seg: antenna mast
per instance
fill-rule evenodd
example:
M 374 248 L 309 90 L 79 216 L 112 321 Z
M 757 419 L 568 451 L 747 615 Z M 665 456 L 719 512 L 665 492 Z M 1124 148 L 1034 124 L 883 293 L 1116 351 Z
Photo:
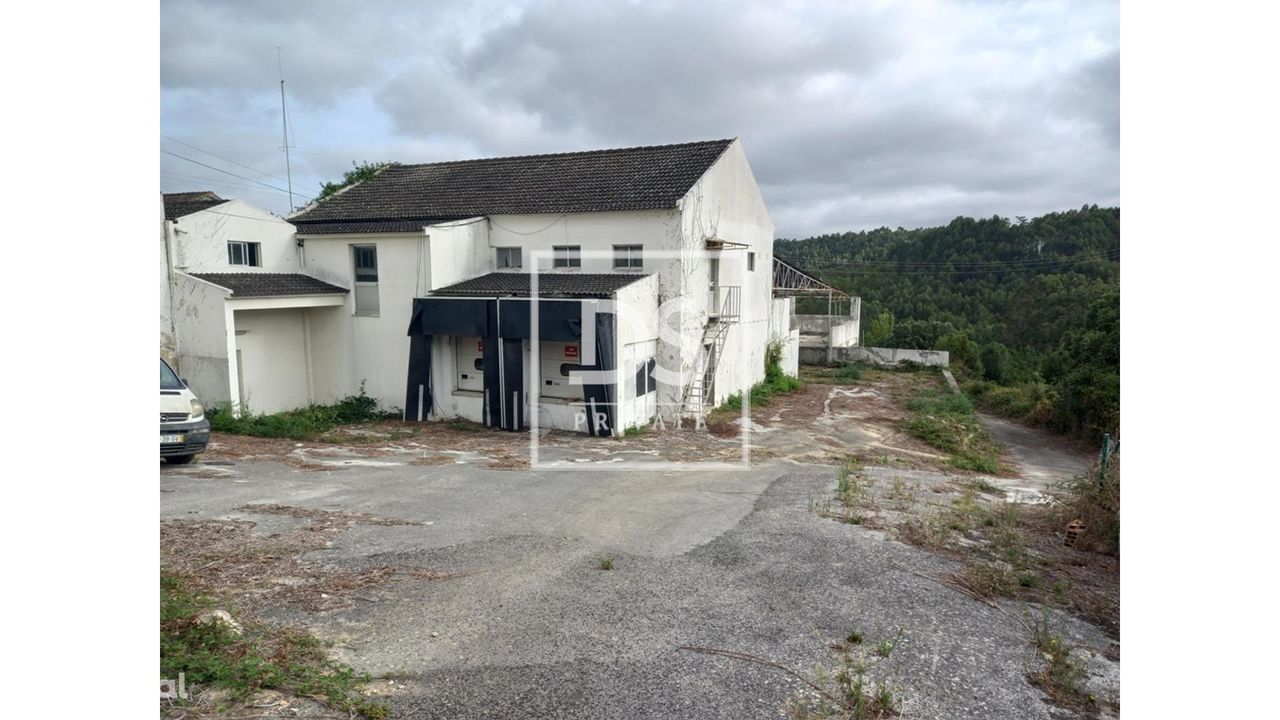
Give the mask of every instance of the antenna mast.
M 284 143 L 281 149 L 285 154 L 287 183 L 289 198 L 289 211 L 292 212 L 294 208 L 294 197 L 292 189 L 291 169 L 289 152 L 290 148 L 289 142 L 287 114 L 285 99 L 285 82 L 283 76 L 282 57 L 281 48 L 277 46 L 278 63 L 280 79 L 280 86 L 282 117 L 282 126 Z

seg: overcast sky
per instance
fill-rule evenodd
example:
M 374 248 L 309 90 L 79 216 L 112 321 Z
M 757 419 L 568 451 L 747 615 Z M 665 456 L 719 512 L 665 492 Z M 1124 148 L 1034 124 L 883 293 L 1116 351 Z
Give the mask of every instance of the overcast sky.
M 299 205 L 357 161 L 418 162 L 740 137 L 781 238 L 825 232 L 945 223 L 955 216 L 1012 216 L 1119 203 L 1119 10 L 1117 2 L 782 2 L 777 0 L 717 2 L 466 1 L 161 1 L 161 149 L 285 189 L 277 50 L 281 46 L 291 125 L 293 184 Z M 211 189 L 283 213 L 289 208 L 286 194 L 161 153 L 163 190 Z

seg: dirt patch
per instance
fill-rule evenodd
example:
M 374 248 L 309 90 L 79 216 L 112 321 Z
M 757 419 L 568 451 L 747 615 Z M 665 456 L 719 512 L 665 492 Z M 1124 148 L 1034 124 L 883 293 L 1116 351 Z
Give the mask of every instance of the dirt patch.
M 954 586 L 982 600 L 1005 598 L 1061 608 L 1100 627 L 1118 641 L 1120 596 L 1120 558 L 1064 545 L 1068 521 L 1060 502 L 1032 505 L 1009 503 L 1001 489 L 981 479 L 878 467 L 862 467 L 854 462 L 841 472 L 833 497 L 816 502 L 813 509 L 823 517 L 885 530 L 899 540 L 966 562 L 966 569 L 945 580 Z
M 752 462 L 782 459 L 836 466 L 852 455 L 868 462 L 915 469 L 940 469 L 946 464 L 947 456 L 906 433 L 903 427 L 909 417 L 906 401 L 923 390 L 946 387 L 935 372 L 897 372 L 866 369 L 857 380 L 810 382 L 794 392 L 773 395 L 768 405 L 750 407 L 749 442 Z M 513 433 L 458 420 L 421 423 L 390 420 L 339 427 L 313 442 L 215 434 L 206 458 L 211 461 L 277 461 L 305 471 L 331 470 L 367 457 L 424 466 L 464 463 L 497 470 L 529 469 L 528 432 Z M 740 412 L 714 411 L 703 428 L 686 419 L 678 429 L 672 424 L 647 426 L 624 437 L 603 439 L 566 431 L 544 431 L 539 445 L 554 456 L 587 462 L 612 460 L 619 455 L 638 461 L 695 462 L 740 462 L 743 419 Z M 810 378 L 820 370 L 802 368 L 802 378 Z
M 307 521 L 287 531 L 265 534 L 252 532 L 258 524 L 244 520 L 221 520 L 203 521 L 169 520 L 161 522 L 161 561 L 166 569 L 197 581 L 204 592 L 234 599 L 240 612 L 251 612 L 270 605 L 286 605 L 313 612 L 349 607 L 362 592 L 400 577 L 436 580 L 457 576 L 428 569 L 385 565 L 355 571 L 304 559 L 305 553 L 329 546 L 338 535 L 356 525 L 414 525 L 418 523 L 357 513 L 349 513 L 276 505 L 246 505 L 239 510 L 248 513 L 291 517 Z

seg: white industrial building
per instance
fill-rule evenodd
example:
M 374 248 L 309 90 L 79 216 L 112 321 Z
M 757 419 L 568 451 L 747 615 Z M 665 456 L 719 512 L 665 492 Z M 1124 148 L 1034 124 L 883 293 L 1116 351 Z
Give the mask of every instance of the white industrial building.
M 512 430 L 537 425 L 611 435 L 654 420 L 695 417 L 764 378 L 765 353 L 771 342 L 781 347 L 784 370 L 796 373 L 800 338 L 792 297 L 775 297 L 772 223 L 739 140 L 722 141 L 386 167 L 382 172 L 290 217 L 290 233 L 263 222 L 259 267 L 236 267 L 230 245 L 249 230 L 223 220 L 223 230 L 208 233 L 208 264 L 190 250 L 184 264 L 170 261 L 175 327 L 187 324 L 198 306 L 202 349 L 223 332 L 220 375 L 183 348 L 183 331 L 177 331 L 179 368 L 201 394 L 262 412 L 313 402 L 326 402 L 363 390 L 386 406 L 403 408 L 406 420 L 463 418 Z M 166 247 L 191 242 L 206 213 L 255 214 L 218 205 L 166 221 Z M 199 387 L 206 375 L 224 392 Z M 222 321 L 205 322 L 220 309 Z

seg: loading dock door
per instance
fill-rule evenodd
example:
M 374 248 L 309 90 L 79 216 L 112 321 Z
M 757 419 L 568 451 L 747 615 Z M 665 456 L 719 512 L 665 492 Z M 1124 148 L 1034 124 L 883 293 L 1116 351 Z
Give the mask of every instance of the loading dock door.
M 458 337 L 454 339 L 456 360 L 456 383 L 458 391 L 465 391 L 484 392 L 483 339 L 478 337 Z
M 541 396 L 572 400 L 583 400 L 583 385 L 571 382 L 572 375 L 581 368 L 580 347 L 578 343 L 558 342 L 541 342 L 540 347 L 540 380 L 539 391 Z

